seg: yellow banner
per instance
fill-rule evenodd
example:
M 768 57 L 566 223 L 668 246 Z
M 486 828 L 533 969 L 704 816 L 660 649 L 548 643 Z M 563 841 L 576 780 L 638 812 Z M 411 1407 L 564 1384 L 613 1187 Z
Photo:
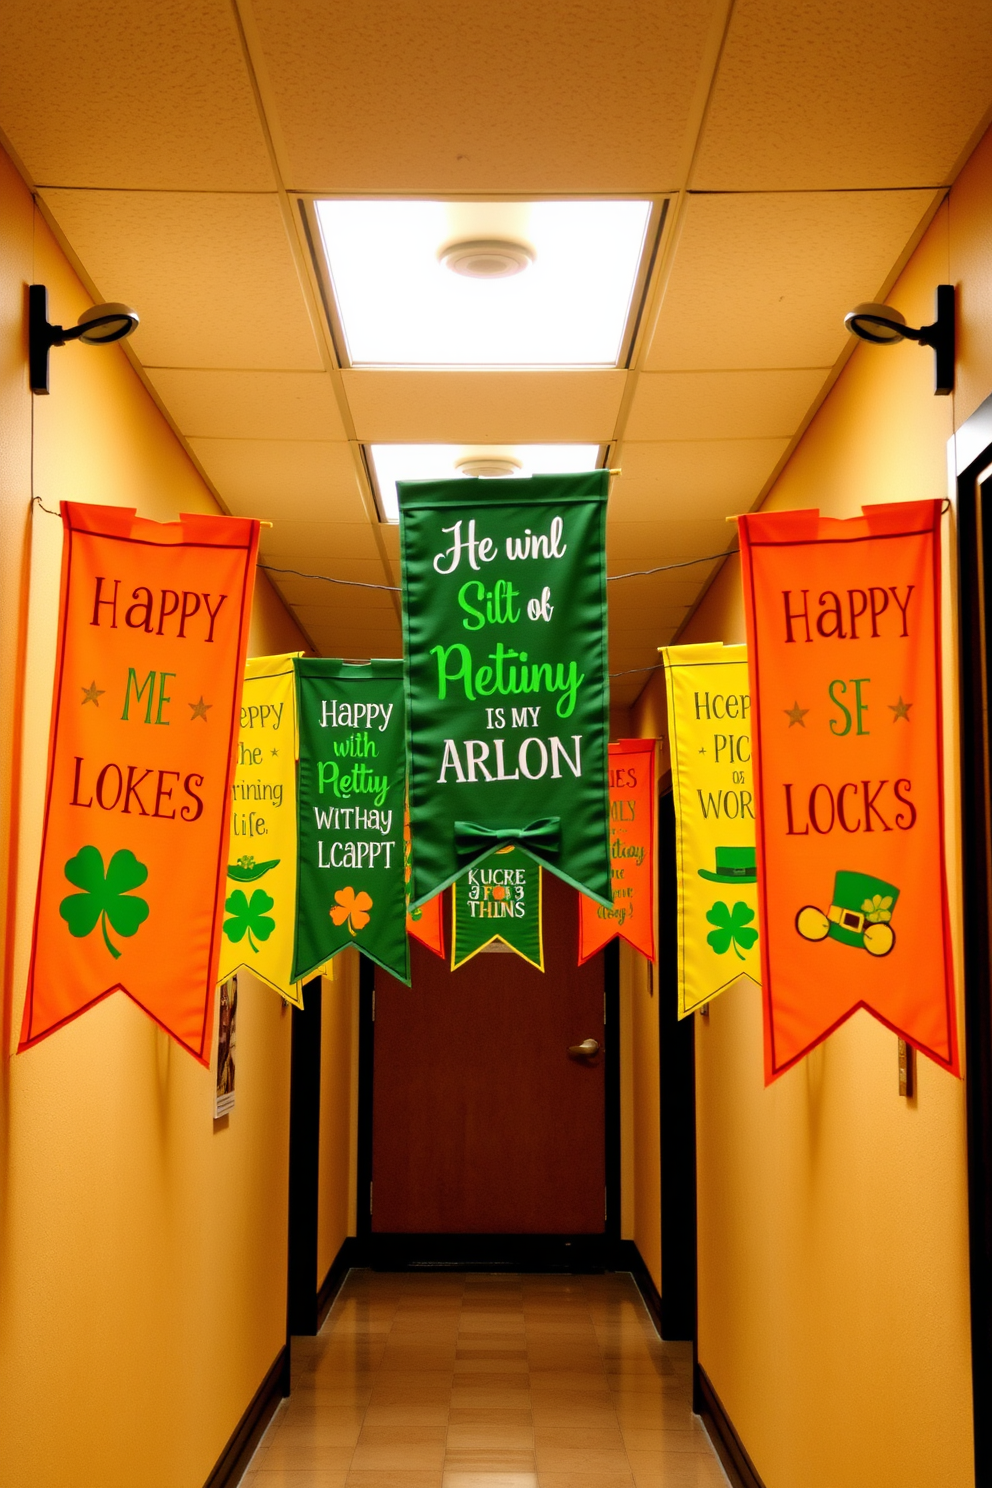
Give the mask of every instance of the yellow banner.
M 676 829 L 679 909 L 679 1017 L 686 1016 L 745 975 L 760 983 L 760 951 L 758 941 L 754 801 L 751 771 L 751 718 L 746 646 L 704 645 L 660 648 L 665 666 Z
M 236 773 L 232 787 L 233 796 L 219 983 L 244 967 L 295 1006 L 302 1007 L 301 987 L 290 980 L 293 946 L 296 881 L 297 827 L 296 776 L 297 738 L 294 673 L 291 654 L 247 660 L 242 699 Z

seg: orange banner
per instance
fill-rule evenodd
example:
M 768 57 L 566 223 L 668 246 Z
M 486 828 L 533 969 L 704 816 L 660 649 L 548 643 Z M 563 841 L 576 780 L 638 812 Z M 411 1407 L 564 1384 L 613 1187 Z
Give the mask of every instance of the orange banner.
M 822 519 L 816 510 L 748 515 L 739 520 L 754 724 L 753 739 L 766 1082 L 773 1080 L 862 1007 L 939 1065 L 959 1073 L 949 917 L 944 872 L 940 596 L 940 501 L 864 506 L 862 518 Z
M 259 523 L 221 516 L 186 515 L 170 525 L 137 518 L 133 509 L 62 503 L 64 534 L 57 657 L 39 883 L 20 1049 L 37 1042 L 114 991 L 122 990 L 203 1064 L 210 1062 L 212 1013 L 227 866 L 231 791 Z
M 416 939 L 441 958 L 445 960 L 443 918 L 443 892 L 406 914 L 406 933 Z M 409 902 L 409 887 L 412 875 L 412 849 L 410 829 L 409 806 L 407 802 L 404 817 L 404 861 L 407 902 Z
M 603 906 L 580 894 L 579 939 L 579 962 L 580 966 L 612 939 L 619 936 L 652 961 L 656 960 L 655 920 L 656 916 L 655 740 L 651 739 L 627 739 L 608 744 L 610 793 L 612 909 Z

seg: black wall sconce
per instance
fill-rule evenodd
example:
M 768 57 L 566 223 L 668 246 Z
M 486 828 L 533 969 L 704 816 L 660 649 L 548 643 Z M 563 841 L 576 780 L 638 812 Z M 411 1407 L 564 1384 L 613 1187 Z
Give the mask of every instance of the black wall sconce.
M 918 328 L 909 327 L 900 312 L 884 304 L 871 302 L 859 304 L 845 316 L 845 326 L 862 340 L 879 345 L 890 345 L 904 339 L 910 339 L 933 349 L 935 354 L 935 395 L 948 395 L 953 391 L 955 366 L 955 286 L 941 283 L 936 290 L 936 319 L 932 324 Z
M 134 309 L 121 303 L 107 303 L 96 305 L 83 312 L 74 328 L 49 324 L 47 288 L 43 285 L 30 285 L 29 290 L 29 366 L 31 391 L 36 394 L 49 394 L 49 353 L 51 348 L 77 339 L 89 345 L 111 344 L 130 335 L 139 324 L 139 316 Z

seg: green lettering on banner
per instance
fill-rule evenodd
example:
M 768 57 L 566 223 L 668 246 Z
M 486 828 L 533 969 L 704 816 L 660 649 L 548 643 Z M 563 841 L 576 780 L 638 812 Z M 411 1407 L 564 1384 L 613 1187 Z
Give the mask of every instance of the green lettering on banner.
M 410 815 L 413 846 L 411 908 L 424 903 L 500 846 L 514 845 L 600 904 L 611 905 L 610 836 L 607 760 L 609 687 L 607 669 L 605 534 L 607 471 L 496 482 L 474 479 L 399 483 Z
M 292 980 L 301 981 L 351 944 L 399 980 L 409 984 L 404 857 L 405 744 L 402 661 L 385 659 L 354 666 L 339 660 L 295 658 L 300 744 L 298 803 L 297 907 Z

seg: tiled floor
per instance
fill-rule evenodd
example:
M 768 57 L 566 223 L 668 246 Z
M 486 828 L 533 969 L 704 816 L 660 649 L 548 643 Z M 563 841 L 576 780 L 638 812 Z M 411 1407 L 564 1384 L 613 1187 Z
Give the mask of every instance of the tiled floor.
M 630 1276 L 443 1274 L 385 1274 L 352 1272 L 317 1339 L 293 1339 L 293 1394 L 278 1410 L 243 1479 L 243 1488 L 719 1488 L 728 1482 L 690 1404 L 691 1346 L 659 1342 Z

